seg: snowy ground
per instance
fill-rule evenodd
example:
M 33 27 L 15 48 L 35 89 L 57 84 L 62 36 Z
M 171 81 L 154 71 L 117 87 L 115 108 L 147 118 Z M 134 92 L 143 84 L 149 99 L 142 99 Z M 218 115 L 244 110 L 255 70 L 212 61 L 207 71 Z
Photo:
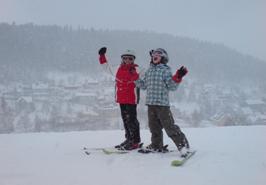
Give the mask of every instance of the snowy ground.
M 0 185 L 130 185 L 142 184 L 146 185 L 245 185 L 266 185 L 266 126 L 250 126 L 248 127 L 198 128 L 193 128 L 183 129 L 190 141 L 193 148 L 198 149 L 197 154 L 182 167 L 170 167 L 170 161 L 176 158 L 177 153 L 159 154 L 150 154 L 146 155 L 142 154 L 134 153 L 118 155 L 106 155 L 99 151 L 88 156 L 83 153 L 82 147 L 98 147 L 111 146 L 120 142 L 123 135 L 123 131 L 99 131 L 56 133 L 14 134 L 0 135 Z M 143 141 L 148 145 L 150 135 L 148 131 L 141 131 Z M 165 143 L 170 143 L 170 148 L 174 148 L 172 142 L 165 136 Z

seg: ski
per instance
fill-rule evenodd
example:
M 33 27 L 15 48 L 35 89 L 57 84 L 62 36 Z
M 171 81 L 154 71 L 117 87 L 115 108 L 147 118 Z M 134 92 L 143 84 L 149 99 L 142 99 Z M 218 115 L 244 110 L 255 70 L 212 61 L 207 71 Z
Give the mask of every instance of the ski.
M 83 150 L 85 153 L 85 154 L 90 155 L 91 153 L 100 152 L 104 152 L 105 154 L 120 153 L 125 153 L 125 151 L 116 149 L 117 148 L 111 147 L 104 147 L 94 148 L 90 148 L 84 147 Z
M 104 148 L 93 148 L 83 147 L 83 149 L 82 149 L 86 155 L 89 155 L 93 152 L 100 151 Z
M 140 143 L 139 146 L 140 147 L 132 150 L 126 150 L 121 147 L 121 148 L 110 147 L 94 148 L 90 148 L 84 147 L 83 149 L 86 155 L 90 155 L 93 151 L 102 151 L 103 153 L 108 155 L 113 154 L 124 154 L 129 153 L 133 151 L 137 151 L 135 150 L 138 149 L 142 147 L 143 143 Z
M 102 149 L 103 153 L 104 153 L 108 155 L 113 154 L 125 154 L 130 152 L 131 151 L 133 150 L 121 150 L 114 148 L 104 148 Z
M 122 147 L 120 148 L 103 148 L 102 150 L 104 153 L 108 155 L 113 154 L 124 154 L 132 152 L 132 151 L 136 151 L 137 149 L 142 148 L 143 144 L 144 143 L 140 143 L 138 148 L 131 150 L 126 150 Z
M 89 155 L 96 152 L 102 152 L 104 150 L 112 150 L 116 148 L 114 148 L 108 147 L 110 148 L 105 147 L 93 148 L 83 147 L 83 150 L 86 155 Z
M 171 166 L 172 166 L 176 167 L 184 165 L 188 159 L 190 159 L 196 152 L 196 150 L 190 152 L 185 156 L 187 157 L 184 157 L 180 160 L 174 160 L 171 162 Z

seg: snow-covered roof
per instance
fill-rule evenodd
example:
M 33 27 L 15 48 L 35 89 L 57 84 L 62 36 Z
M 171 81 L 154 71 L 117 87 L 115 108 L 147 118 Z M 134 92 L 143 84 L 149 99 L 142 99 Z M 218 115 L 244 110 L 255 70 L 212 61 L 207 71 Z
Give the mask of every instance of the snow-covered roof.
M 48 84 L 36 83 L 37 84 L 32 84 L 32 89 L 45 89 L 49 88 L 49 85 Z
M 250 100 L 246 100 L 246 103 L 250 105 L 258 105 L 265 104 L 265 102 L 259 99 L 248 99 Z
M 23 96 L 17 99 L 19 100 L 16 101 L 21 101 L 23 100 L 28 103 L 34 102 L 33 101 L 32 97 L 28 96 Z

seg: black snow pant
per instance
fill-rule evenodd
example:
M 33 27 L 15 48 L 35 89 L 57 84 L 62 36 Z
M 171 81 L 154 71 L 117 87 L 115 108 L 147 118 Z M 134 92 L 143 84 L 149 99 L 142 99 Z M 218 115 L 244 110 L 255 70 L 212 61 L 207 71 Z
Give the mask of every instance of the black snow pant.
M 124 126 L 125 132 L 125 138 L 130 142 L 134 143 L 138 143 L 141 141 L 140 137 L 140 133 L 139 122 L 137 119 L 137 105 L 135 104 L 120 104 L 121 114 Z
M 163 133 L 162 129 L 164 128 L 167 134 L 172 140 L 175 144 L 179 150 L 183 147 L 185 147 L 189 148 L 189 144 L 185 135 L 178 126 L 174 124 L 174 120 L 169 106 L 164 106 L 148 105 L 148 112 L 149 126 L 151 134 L 151 144 L 153 148 L 157 148 L 159 149 L 163 147 Z

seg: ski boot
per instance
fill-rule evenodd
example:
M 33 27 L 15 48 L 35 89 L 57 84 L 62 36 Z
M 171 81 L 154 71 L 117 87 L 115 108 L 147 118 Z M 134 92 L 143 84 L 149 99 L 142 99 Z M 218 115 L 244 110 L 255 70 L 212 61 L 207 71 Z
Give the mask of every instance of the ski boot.
M 141 147 L 143 145 L 139 143 L 129 142 L 131 141 L 128 142 L 124 145 L 121 147 L 117 149 L 119 150 L 133 150 Z
M 156 152 L 161 153 L 166 153 L 170 151 L 167 149 L 168 145 L 164 145 L 164 146 L 159 148 L 155 147 L 151 144 L 142 149 L 138 150 L 139 153 L 158 153 Z
M 181 157 L 184 158 L 186 158 L 191 151 L 190 150 L 189 145 L 187 145 L 183 143 L 181 144 L 179 144 L 177 148 L 179 152 Z
M 126 144 L 130 141 L 126 140 L 124 141 L 120 144 L 115 146 L 115 148 L 119 149 L 120 148 L 124 147 L 126 145 L 128 145 Z

